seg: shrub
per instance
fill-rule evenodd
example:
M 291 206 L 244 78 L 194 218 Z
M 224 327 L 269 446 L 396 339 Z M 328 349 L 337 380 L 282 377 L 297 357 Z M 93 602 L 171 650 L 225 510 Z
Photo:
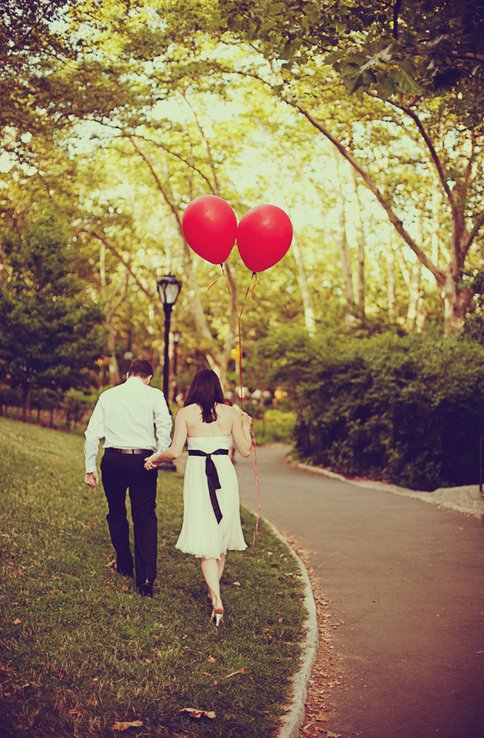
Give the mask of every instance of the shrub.
M 383 334 L 363 339 L 344 338 L 336 351 L 333 336 L 330 347 L 324 340 L 315 343 L 312 359 L 297 390 L 298 418 L 295 431 L 296 448 L 301 456 L 348 474 L 384 479 L 410 487 L 430 490 L 437 487 L 476 483 L 478 479 L 480 418 L 484 404 L 484 349 L 474 342 L 462 339 L 436 339 L 417 335 L 404 337 Z
M 66 414 L 66 419 L 68 423 L 73 422 L 74 425 L 80 422 L 83 418 L 87 411 L 93 409 L 98 397 L 98 393 L 87 393 L 81 390 L 70 388 L 65 394 L 63 403 Z
M 292 411 L 288 412 L 277 409 L 267 409 L 263 418 L 255 421 L 255 427 L 256 443 L 292 442 L 294 429 L 296 421 L 296 413 Z

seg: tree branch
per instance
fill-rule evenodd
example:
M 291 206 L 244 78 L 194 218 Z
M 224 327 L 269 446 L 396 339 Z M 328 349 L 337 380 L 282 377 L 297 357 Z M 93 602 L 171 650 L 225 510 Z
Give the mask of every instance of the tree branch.
M 463 251 L 464 251 L 463 256 L 465 256 L 469 250 L 471 246 L 473 241 L 477 235 L 480 229 L 484 223 L 484 211 L 482 211 L 476 215 L 475 222 L 473 227 L 470 231 L 468 236 L 465 241 Z
M 94 230 L 81 229 L 78 233 L 83 233 L 97 239 L 103 243 L 107 250 L 109 250 L 124 267 L 133 279 L 135 283 L 138 287 L 147 297 L 157 313 L 161 320 L 162 315 L 161 310 L 155 298 L 155 294 L 149 291 L 143 284 L 136 273 L 133 270 L 131 265 L 106 238 L 104 235 Z
M 322 123 L 314 118 L 307 110 L 297 103 L 286 100 L 284 101 L 296 108 L 307 120 L 329 140 L 358 173 L 366 185 L 374 195 L 385 211 L 390 221 L 399 234 L 412 250 L 423 264 L 433 275 L 439 285 L 445 284 L 445 276 L 427 256 L 417 244 L 405 228 L 401 220 L 397 216 L 388 200 L 373 181 L 370 176 L 361 166 L 349 150 L 328 131 Z
M 190 252 L 185 240 L 182 227 L 182 223 L 178 209 L 176 205 L 170 197 L 164 185 L 155 170 L 150 160 L 131 138 L 131 142 L 135 150 L 145 162 L 149 169 L 154 179 L 158 190 L 174 216 L 180 236 L 182 245 L 185 265 L 193 292 L 193 299 L 191 302 L 192 313 L 198 329 L 199 333 L 213 343 L 214 339 L 207 320 L 201 301 L 200 296 L 193 269 Z
M 204 143 L 213 177 L 214 186 L 210 185 L 211 189 L 214 194 L 220 193 L 220 187 L 217 174 L 210 144 L 208 140 L 196 114 L 185 93 L 180 93 L 192 115 L 201 138 Z
M 405 113 L 413 120 L 429 152 L 431 159 L 435 166 L 442 186 L 445 192 L 451 208 L 454 217 L 457 217 L 457 209 L 454 196 L 446 180 L 442 164 L 428 133 L 424 127 L 419 117 L 410 107 L 403 105 L 391 100 L 384 100 L 389 104 Z M 376 94 L 369 93 L 370 96 L 381 100 Z
M 187 160 L 181 155 L 174 151 L 169 147 L 160 142 L 150 138 L 142 134 L 131 132 L 117 125 L 104 122 L 100 124 L 120 131 L 120 138 L 127 138 L 132 141 L 135 138 L 150 143 L 159 148 L 180 161 L 189 168 L 196 172 L 206 183 L 214 195 L 215 191 L 209 178 L 195 165 Z
M 129 276 L 126 272 L 124 283 L 124 289 L 118 300 L 107 310 L 106 315 L 106 322 L 110 324 L 117 311 L 121 306 L 126 298 L 128 294 L 129 286 Z M 121 292 L 122 284 L 120 280 L 120 283 L 112 294 L 111 299 L 116 296 L 116 294 Z

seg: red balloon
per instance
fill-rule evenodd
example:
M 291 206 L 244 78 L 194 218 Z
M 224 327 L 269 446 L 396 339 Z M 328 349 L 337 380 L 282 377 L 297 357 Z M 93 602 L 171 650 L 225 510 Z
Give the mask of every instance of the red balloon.
M 197 198 L 190 203 L 184 213 L 182 220 L 182 228 L 186 241 L 195 253 L 214 264 L 222 264 L 228 257 L 235 241 L 237 229 L 237 218 L 231 206 L 224 199 L 211 195 L 205 195 Z
M 247 212 L 240 221 L 237 232 L 237 244 L 240 255 L 245 265 L 253 272 L 261 272 L 271 267 L 281 260 L 288 250 L 292 241 L 293 231 L 292 224 L 288 216 L 281 208 L 271 205 L 259 205 Z

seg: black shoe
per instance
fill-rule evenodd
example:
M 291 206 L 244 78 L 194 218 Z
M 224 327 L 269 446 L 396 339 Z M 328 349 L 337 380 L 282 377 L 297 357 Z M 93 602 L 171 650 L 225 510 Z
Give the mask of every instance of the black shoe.
M 124 569 L 116 565 L 115 568 L 116 573 L 120 575 L 125 577 L 132 578 L 134 577 L 134 574 L 133 569 Z
M 139 585 L 137 589 L 141 596 L 146 597 L 153 597 L 153 583 L 151 582 L 147 579 L 143 584 Z

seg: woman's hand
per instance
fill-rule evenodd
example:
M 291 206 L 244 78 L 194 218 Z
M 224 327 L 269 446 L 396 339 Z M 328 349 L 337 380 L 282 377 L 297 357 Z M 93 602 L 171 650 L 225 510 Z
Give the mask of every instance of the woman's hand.
M 159 465 L 159 460 L 158 462 L 157 454 L 153 454 L 149 457 L 145 458 L 144 466 L 145 470 L 150 470 L 157 469 Z

